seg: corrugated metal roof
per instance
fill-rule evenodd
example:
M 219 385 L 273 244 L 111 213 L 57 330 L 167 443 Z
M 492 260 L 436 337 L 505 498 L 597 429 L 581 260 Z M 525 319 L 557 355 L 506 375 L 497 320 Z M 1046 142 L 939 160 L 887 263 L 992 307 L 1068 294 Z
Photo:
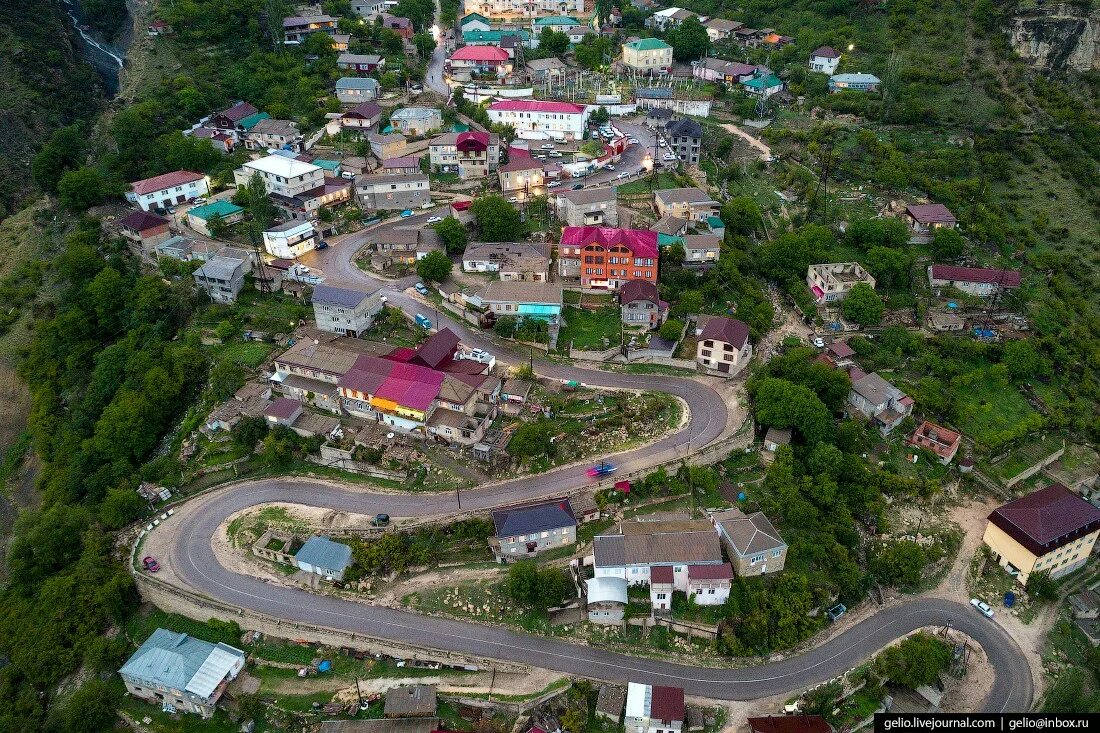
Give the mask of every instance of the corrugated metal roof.
M 149 637 L 120 669 L 120 674 L 140 680 L 151 685 L 159 685 L 178 690 L 183 690 L 204 698 L 208 697 L 229 672 L 236 660 L 245 658 L 244 652 L 224 644 L 215 644 L 183 634 L 160 628 Z
M 315 536 L 308 539 L 295 556 L 296 561 L 327 570 L 343 571 L 350 564 L 352 551 L 350 547 L 333 541 L 327 537 Z

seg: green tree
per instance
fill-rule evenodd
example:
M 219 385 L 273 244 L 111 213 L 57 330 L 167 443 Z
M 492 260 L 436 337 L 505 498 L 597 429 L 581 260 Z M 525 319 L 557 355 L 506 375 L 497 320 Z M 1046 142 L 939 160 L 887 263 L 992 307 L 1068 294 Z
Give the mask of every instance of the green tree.
M 112 729 L 116 721 L 115 709 L 117 697 L 108 682 L 94 678 L 81 685 L 55 713 L 56 729 L 62 733 L 99 733 Z
M 602 125 L 608 123 L 610 120 L 610 114 L 606 108 L 601 106 L 594 109 L 589 116 L 589 121 L 591 124 Z M 602 148 L 600 152 L 602 153 Z
M 560 56 L 568 50 L 569 46 L 569 37 L 564 33 L 555 31 L 548 27 L 543 29 L 539 35 L 539 44 L 538 48 L 539 52 L 547 57 L 555 57 Z
M 669 319 L 662 324 L 658 331 L 660 337 L 669 341 L 677 341 L 683 332 L 684 322 L 677 319 Z
M 430 33 L 421 32 L 414 35 L 412 40 L 421 59 L 429 59 L 432 55 L 436 47 L 436 41 Z
M 953 260 L 962 256 L 965 251 L 965 239 L 956 229 L 940 228 L 935 232 L 931 246 L 933 256 L 938 260 Z
M 574 49 L 574 57 L 579 65 L 590 70 L 597 70 L 604 66 L 615 53 L 612 40 L 596 34 L 587 34 Z
M 702 59 L 710 49 L 711 43 L 706 29 L 694 15 L 685 20 L 676 28 L 669 31 L 667 35 L 668 42 L 673 48 L 674 59 L 678 61 L 692 61 Z
M 434 226 L 435 230 L 439 233 L 443 240 L 446 252 L 451 255 L 464 253 L 468 240 L 468 233 L 466 227 L 454 217 L 448 216 Z
M 894 683 L 911 689 L 935 683 L 950 664 L 952 656 L 952 650 L 949 644 L 931 635 L 922 632 L 909 637 L 899 644 L 889 648 L 880 655 L 874 664 L 880 675 Z
M 720 212 L 720 216 L 728 230 L 736 234 L 746 236 L 754 234 L 761 224 L 762 216 L 759 207 L 751 197 L 745 196 L 733 197 L 723 205 Z
M 134 490 L 127 488 L 119 488 L 108 491 L 106 497 L 100 507 L 99 513 L 100 519 L 108 529 L 120 529 L 141 516 L 146 506 L 145 501 Z
M 866 283 L 857 283 L 849 292 L 847 296 L 842 302 L 842 312 L 846 320 L 865 326 L 879 324 L 882 319 L 884 308 L 882 301 L 872 287 Z
M 442 251 L 432 251 L 416 262 L 416 272 L 425 281 L 440 283 L 445 281 L 449 277 L 453 264 L 449 257 Z
M 923 568 L 927 558 L 924 550 L 916 541 L 902 540 L 885 544 L 875 553 L 871 563 L 871 572 L 884 584 L 904 589 L 915 589 L 919 585 Z
M 1029 595 L 1038 600 L 1045 601 L 1056 601 L 1059 597 L 1058 586 L 1051 577 L 1049 572 L 1045 571 L 1038 571 L 1029 574 L 1025 588 Z
M 883 246 L 873 246 L 863 259 L 869 272 L 875 277 L 878 285 L 888 288 L 907 284 L 912 267 L 912 257 L 901 250 Z
M 82 125 L 77 124 L 56 129 L 33 159 L 31 168 L 33 180 L 43 190 L 52 193 L 57 193 L 59 182 L 64 173 L 80 164 L 87 147 L 87 136 Z
M 1001 362 L 1007 369 L 1009 374 L 1016 379 L 1026 379 L 1034 376 L 1040 371 L 1041 357 L 1032 342 L 1028 340 L 1014 340 L 1005 345 L 1002 352 Z
M 848 227 L 845 235 L 847 240 L 851 245 L 866 251 L 874 247 L 900 248 L 907 244 L 909 237 L 909 231 L 904 222 L 897 218 L 885 218 L 883 219 L 858 219 L 851 222 Z
M 69 171 L 61 176 L 57 187 L 61 204 L 74 211 L 81 212 L 102 202 L 106 196 L 106 184 L 102 175 L 95 168 L 86 167 Z
M 595 0 L 593 11 L 596 19 L 598 23 L 601 27 L 607 25 L 610 20 L 612 13 L 613 0 Z
M 501 196 L 492 195 L 480 198 L 473 202 L 471 210 L 480 233 L 480 241 L 494 242 L 520 241 L 524 233 L 524 225 L 520 219 L 519 212 Z
M 235 445 L 251 452 L 259 441 L 263 440 L 269 430 L 268 424 L 263 417 L 243 417 L 233 430 L 233 440 Z
M 220 402 L 230 399 L 236 391 L 244 385 L 245 381 L 244 369 L 230 359 L 223 359 L 210 371 L 210 388 L 214 398 Z
M 555 447 L 552 439 L 555 433 L 554 424 L 546 420 L 536 420 L 538 421 L 523 424 L 514 432 L 508 443 L 507 450 L 510 455 L 521 461 L 545 456 L 549 457 L 553 455 Z
M 770 377 L 761 381 L 755 391 L 754 400 L 756 419 L 762 424 L 778 428 L 793 427 L 811 444 L 828 439 L 832 432 L 832 420 L 830 411 L 817 395 L 808 388 L 785 380 Z

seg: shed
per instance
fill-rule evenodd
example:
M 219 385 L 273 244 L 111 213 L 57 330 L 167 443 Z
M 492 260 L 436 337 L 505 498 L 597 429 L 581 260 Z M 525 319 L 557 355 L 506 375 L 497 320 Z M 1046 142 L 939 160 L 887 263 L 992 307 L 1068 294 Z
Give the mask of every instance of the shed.
M 316 536 L 309 538 L 295 556 L 295 562 L 301 570 L 341 581 L 344 573 L 351 562 L 352 551 L 349 546 L 335 542 L 325 536 Z
M 385 694 L 384 713 L 386 718 L 434 717 L 436 713 L 436 691 L 434 687 L 429 685 L 413 685 L 390 688 Z

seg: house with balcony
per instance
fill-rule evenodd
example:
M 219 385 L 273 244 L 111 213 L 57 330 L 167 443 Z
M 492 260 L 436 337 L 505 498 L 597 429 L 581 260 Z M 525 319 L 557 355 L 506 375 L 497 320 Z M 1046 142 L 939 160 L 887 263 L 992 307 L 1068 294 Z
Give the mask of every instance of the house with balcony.
M 616 227 L 618 223 L 618 210 L 616 190 L 613 186 L 563 191 L 555 193 L 554 200 L 558 217 L 565 225 L 575 227 Z
M 233 257 L 215 255 L 205 261 L 199 268 L 195 270 L 193 276 L 198 287 L 206 292 L 214 303 L 234 304 L 243 286 L 246 270 L 246 261 Z
M 237 187 L 248 185 L 254 175 L 258 175 L 263 181 L 269 194 L 275 194 L 287 197 L 294 197 L 323 185 L 325 178 L 321 167 L 285 156 L 272 154 L 246 163 L 234 172 L 234 180 Z
M 684 118 L 670 121 L 666 126 L 665 133 L 665 138 L 669 145 L 669 149 L 678 157 L 680 161 L 689 165 L 699 165 L 703 131 L 700 123 L 692 119 Z
M 301 151 L 304 138 L 295 122 L 287 120 L 281 120 L 266 118 L 258 122 L 243 134 L 245 148 L 251 150 L 263 150 L 276 149 L 289 150 L 297 152 Z
M 463 73 L 468 75 L 491 74 L 501 77 L 506 77 L 512 71 L 512 63 L 507 52 L 497 46 L 483 45 L 472 45 L 457 49 L 448 59 L 448 68 L 453 75 Z
M 642 328 L 649 330 L 657 329 L 668 317 L 668 303 L 661 300 L 655 283 L 644 280 L 631 280 L 622 285 L 618 294 L 621 322 L 625 327 Z
M 885 437 L 912 413 L 914 401 L 909 396 L 876 373 L 869 373 L 853 378 L 847 404 L 856 412 L 872 422 Z
M 563 229 L 559 250 L 559 274 L 562 278 L 579 279 L 582 287 L 587 289 L 616 290 L 630 280 L 645 280 L 653 283 L 657 282 L 659 260 L 658 247 L 658 234 L 650 230 L 635 230 L 589 226 L 568 226 Z
M 541 161 L 529 157 L 515 156 L 511 161 L 498 167 L 498 178 L 501 189 L 505 197 L 514 197 L 520 200 L 524 200 L 545 194 L 546 180 L 544 170 L 544 165 Z
M 431 203 L 431 192 L 429 178 L 425 173 L 416 174 L 380 175 L 359 176 L 355 181 L 356 194 L 361 205 L 366 210 L 393 210 L 416 209 Z
M 660 74 L 667 73 L 672 67 L 673 48 L 660 39 L 652 38 L 645 38 L 622 44 L 622 63 L 630 70 L 644 74 Z
M 822 46 L 813 51 L 809 57 L 808 66 L 809 70 L 818 73 L 823 73 L 830 76 L 834 75 L 841 59 L 841 54 L 830 46 Z
M 282 22 L 284 39 L 284 43 L 297 44 L 301 43 L 310 35 L 314 33 L 321 33 L 331 36 L 336 33 L 338 19 L 329 15 L 322 14 L 318 15 L 285 17 Z
M 874 289 L 876 281 L 858 262 L 846 262 L 844 263 L 831 263 L 813 264 L 808 267 L 806 282 L 817 304 L 835 303 L 844 299 L 856 284 L 864 283 Z
M 501 508 L 493 511 L 494 536 L 489 538 L 489 544 L 498 562 L 509 562 L 534 557 L 541 552 L 556 548 L 576 544 L 577 519 L 567 497 Z
M 453 132 L 434 137 L 429 144 L 429 161 L 433 170 L 438 172 L 455 173 L 464 181 L 483 177 L 497 170 L 500 164 L 500 138 L 498 134 L 478 131 L 467 131 L 458 133 Z

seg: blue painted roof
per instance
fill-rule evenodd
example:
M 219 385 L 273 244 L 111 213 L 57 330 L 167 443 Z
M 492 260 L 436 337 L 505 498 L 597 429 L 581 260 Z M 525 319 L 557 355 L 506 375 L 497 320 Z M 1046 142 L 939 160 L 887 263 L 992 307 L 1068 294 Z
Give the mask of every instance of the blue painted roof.
M 326 537 L 314 536 L 307 541 L 295 556 L 296 561 L 327 570 L 344 571 L 350 564 L 352 551 L 350 547 L 333 541 Z
M 145 682 L 193 693 L 203 697 L 209 696 L 213 686 L 220 682 L 237 658 L 244 658 L 244 651 L 221 643 L 215 644 L 183 634 L 159 628 L 149 637 L 120 669 L 120 673 Z

